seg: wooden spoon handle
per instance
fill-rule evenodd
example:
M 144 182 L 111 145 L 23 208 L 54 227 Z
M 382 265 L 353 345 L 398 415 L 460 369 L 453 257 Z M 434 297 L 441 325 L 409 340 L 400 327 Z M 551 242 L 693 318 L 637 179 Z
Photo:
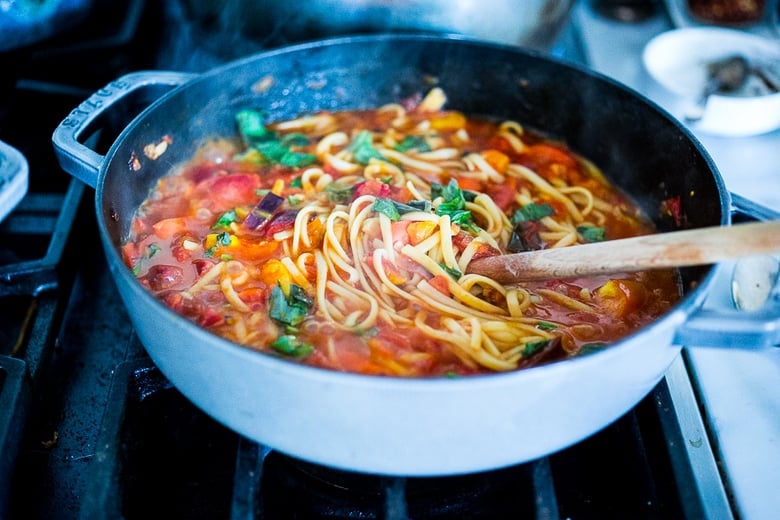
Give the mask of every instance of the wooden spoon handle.
M 770 221 L 735 225 L 710 227 L 641 236 L 576 246 L 487 257 L 472 261 L 468 266 L 467 272 L 484 275 L 502 283 L 522 281 L 570 278 L 707 264 L 747 256 L 780 252 L 780 221 Z

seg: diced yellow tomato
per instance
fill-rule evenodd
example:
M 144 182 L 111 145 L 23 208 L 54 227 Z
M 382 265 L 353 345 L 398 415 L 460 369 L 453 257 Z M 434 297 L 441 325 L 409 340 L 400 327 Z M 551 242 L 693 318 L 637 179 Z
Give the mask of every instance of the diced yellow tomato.
M 621 279 L 612 279 L 597 289 L 595 293 L 597 300 L 601 307 L 617 317 L 622 318 L 635 311 L 641 307 L 646 300 L 646 291 L 643 285 L 639 282 L 633 280 Z
M 272 287 L 278 284 L 286 296 L 288 296 L 291 282 L 291 275 L 287 269 L 279 259 L 271 259 L 264 263 L 260 270 L 260 278 L 267 286 Z
M 325 228 L 322 222 L 319 218 L 312 218 L 307 224 L 307 233 L 312 244 L 304 250 L 316 249 L 320 247 L 323 241 L 325 233 Z
M 406 230 L 409 242 L 413 245 L 417 245 L 418 244 L 432 235 L 437 227 L 436 223 L 429 221 L 418 221 L 410 223 Z
M 161 239 L 169 239 L 178 234 L 186 233 L 186 219 L 182 217 L 174 217 L 163 219 L 153 224 L 154 233 Z
M 451 111 L 449 112 L 445 112 L 439 115 L 435 116 L 431 119 L 431 128 L 438 130 L 456 130 L 464 128 L 466 123 L 466 118 L 464 114 L 456 111 Z
M 405 283 L 406 279 L 397 268 L 396 266 L 389 261 L 383 258 L 383 268 L 388 278 L 393 284 L 398 285 Z
M 499 173 L 503 174 L 507 171 L 510 161 L 508 156 L 504 153 L 494 149 L 488 149 L 481 152 L 482 156 L 491 167 Z

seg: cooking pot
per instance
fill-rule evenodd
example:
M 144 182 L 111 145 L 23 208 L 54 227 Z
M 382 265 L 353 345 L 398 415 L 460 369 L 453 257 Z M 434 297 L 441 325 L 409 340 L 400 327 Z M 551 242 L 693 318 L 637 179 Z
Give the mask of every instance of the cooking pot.
M 448 95 L 448 106 L 470 114 L 512 118 L 564 141 L 599 165 L 613 182 L 633 196 L 663 230 L 730 224 L 730 196 L 706 151 L 680 124 L 640 95 L 603 76 L 530 50 L 462 38 L 413 35 L 376 35 L 330 39 L 274 50 L 236 61 L 199 75 L 170 72 L 140 72 L 123 76 L 91 96 L 68 116 L 54 132 L 53 143 L 63 169 L 96 189 L 96 216 L 107 261 L 137 333 L 155 364 L 186 397 L 207 413 L 240 434 L 294 457 L 331 467 L 377 474 L 419 476 L 448 475 L 492 469 L 531 460 L 569 446 L 608 425 L 635 405 L 657 384 L 684 344 L 751 345 L 758 347 L 779 343 L 776 318 L 764 314 L 712 315 L 700 309 L 714 275 L 712 265 L 682 270 L 684 296 L 674 308 L 648 326 L 598 353 L 510 373 L 439 379 L 409 379 L 360 375 L 303 366 L 233 344 L 200 328 L 171 311 L 142 287 L 122 261 L 120 250 L 135 211 L 157 179 L 193 153 L 209 136 L 235 135 L 234 114 L 240 107 L 261 107 L 275 120 L 314 111 L 373 107 L 441 86 Z M 170 89 L 126 126 L 103 156 L 80 142 L 97 121 L 136 91 Z M 166 135 L 173 140 L 158 160 L 147 160 L 142 149 Z M 670 199 L 679 200 L 680 212 L 675 220 L 659 210 Z

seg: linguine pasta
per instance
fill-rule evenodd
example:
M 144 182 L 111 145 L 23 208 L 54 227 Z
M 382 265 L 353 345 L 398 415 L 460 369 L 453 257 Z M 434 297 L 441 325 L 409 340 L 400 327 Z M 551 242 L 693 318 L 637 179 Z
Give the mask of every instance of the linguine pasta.
M 173 309 L 203 327 L 236 343 L 313 366 L 360 373 L 405 376 L 428 376 L 508 371 L 601 348 L 652 320 L 675 303 L 679 293 L 675 271 L 510 285 L 465 272 L 473 259 L 514 251 L 565 246 L 654 232 L 653 227 L 630 200 L 604 180 L 596 166 L 559 144 L 528 130 L 517 121 L 491 122 L 445 109 L 446 95 L 438 87 L 423 97 L 369 110 L 319 113 L 287 121 L 265 122 L 261 111 L 243 110 L 236 117 L 241 140 L 216 139 L 204 145 L 192 159 L 161 178 L 138 212 L 124 249 L 125 259 L 142 284 Z

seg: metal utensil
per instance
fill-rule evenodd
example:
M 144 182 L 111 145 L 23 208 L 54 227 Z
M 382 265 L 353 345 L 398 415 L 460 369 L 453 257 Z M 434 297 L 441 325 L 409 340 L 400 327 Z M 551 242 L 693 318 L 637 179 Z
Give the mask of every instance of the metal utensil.
M 472 261 L 467 268 L 467 272 L 485 275 L 501 283 L 510 283 L 520 281 L 568 278 L 707 264 L 742 257 L 780 252 L 780 220 L 721 227 L 717 226 L 635 237 L 570 247 L 542 250 L 488 257 Z
M 741 310 L 756 310 L 762 307 L 770 300 L 780 300 L 780 260 L 773 256 L 757 256 L 742 259 L 736 262 L 732 276 L 731 291 L 735 307 Z
M 748 77 L 751 73 L 751 66 L 747 58 L 741 55 L 733 55 L 707 65 L 708 80 L 702 92 L 694 105 L 687 110 L 684 116 L 687 122 L 694 122 L 699 120 L 703 117 L 709 97 L 717 93 L 728 93 L 738 91 L 746 82 Z

